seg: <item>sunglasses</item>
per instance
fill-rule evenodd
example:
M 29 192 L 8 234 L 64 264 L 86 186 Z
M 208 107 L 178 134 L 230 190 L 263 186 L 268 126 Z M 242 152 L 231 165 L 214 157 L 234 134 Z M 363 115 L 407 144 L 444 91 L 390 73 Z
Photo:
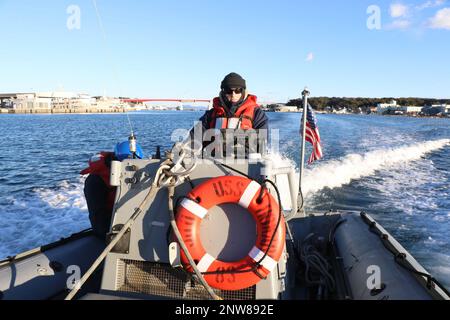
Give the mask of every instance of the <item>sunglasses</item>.
M 236 89 L 230 88 L 225 88 L 224 90 L 225 94 L 232 94 L 234 92 L 236 94 L 242 94 L 242 93 L 244 89 L 242 88 L 234 88 Z

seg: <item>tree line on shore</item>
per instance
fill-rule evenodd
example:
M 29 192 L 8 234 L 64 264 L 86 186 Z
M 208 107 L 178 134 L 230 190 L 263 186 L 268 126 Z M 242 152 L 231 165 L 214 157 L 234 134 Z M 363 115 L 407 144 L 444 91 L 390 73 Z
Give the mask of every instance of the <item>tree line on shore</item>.
M 429 106 L 439 104 L 450 104 L 450 99 L 441 99 L 419 98 L 363 98 L 359 97 L 355 98 L 335 97 L 309 97 L 308 101 L 314 110 L 324 111 L 327 107 L 337 111 L 345 108 L 350 111 L 355 112 L 360 110 L 367 113 L 374 107 L 381 103 L 389 103 L 393 100 L 397 101 L 397 105 L 404 106 Z M 287 106 L 302 106 L 302 98 L 296 98 L 288 101 Z

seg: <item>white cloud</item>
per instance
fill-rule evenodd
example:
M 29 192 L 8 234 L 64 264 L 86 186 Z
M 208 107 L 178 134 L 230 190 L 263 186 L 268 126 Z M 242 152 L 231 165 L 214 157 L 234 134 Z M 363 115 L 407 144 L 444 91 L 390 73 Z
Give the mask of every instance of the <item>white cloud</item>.
M 308 62 L 313 61 L 314 57 L 314 54 L 311 52 L 310 54 L 309 52 L 306 58 L 307 63 Z
M 421 10 L 436 7 L 443 5 L 446 1 L 447 0 L 430 0 L 426 2 L 417 6 L 416 5 L 416 9 Z
M 430 19 L 430 27 L 434 29 L 445 29 L 450 30 L 450 8 L 445 8 L 440 10 L 439 10 L 434 17 Z
M 386 29 L 390 30 L 395 29 L 406 29 L 410 27 L 411 25 L 411 21 L 407 20 L 394 20 L 393 22 L 386 26 Z
M 390 13 L 391 17 L 396 18 L 403 17 L 407 15 L 409 11 L 409 7 L 406 5 L 399 3 L 395 3 L 390 5 Z

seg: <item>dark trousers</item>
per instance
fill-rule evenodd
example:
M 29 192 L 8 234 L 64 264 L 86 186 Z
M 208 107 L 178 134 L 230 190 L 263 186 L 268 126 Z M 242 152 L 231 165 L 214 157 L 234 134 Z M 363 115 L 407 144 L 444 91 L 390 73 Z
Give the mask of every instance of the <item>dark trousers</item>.
M 106 235 L 109 231 L 111 222 L 112 212 L 112 206 L 108 203 L 110 198 L 110 193 L 116 191 L 107 186 L 100 176 L 94 174 L 90 174 L 85 181 L 84 191 L 89 213 L 89 217 L 94 234 L 102 239 L 106 239 Z

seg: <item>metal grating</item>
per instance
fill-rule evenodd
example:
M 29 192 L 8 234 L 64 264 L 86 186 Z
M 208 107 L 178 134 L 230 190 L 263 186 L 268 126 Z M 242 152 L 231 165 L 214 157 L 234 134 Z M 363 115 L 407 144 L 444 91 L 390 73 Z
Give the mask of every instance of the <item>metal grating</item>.
M 122 279 L 122 284 L 117 290 L 125 292 L 139 293 L 177 299 L 198 300 L 205 300 L 211 298 L 202 285 L 195 280 L 187 273 L 182 270 L 172 268 L 170 265 L 153 263 L 149 262 L 132 260 L 123 260 L 118 264 L 122 267 L 118 269 L 118 277 Z M 228 300 L 255 300 L 256 286 L 236 291 L 228 291 L 213 289 L 221 298 Z

